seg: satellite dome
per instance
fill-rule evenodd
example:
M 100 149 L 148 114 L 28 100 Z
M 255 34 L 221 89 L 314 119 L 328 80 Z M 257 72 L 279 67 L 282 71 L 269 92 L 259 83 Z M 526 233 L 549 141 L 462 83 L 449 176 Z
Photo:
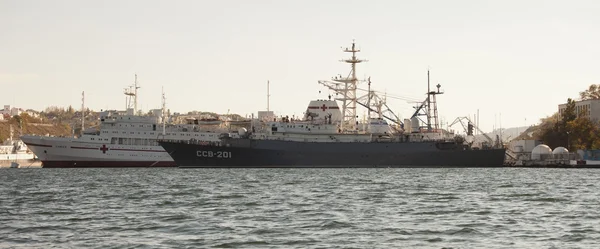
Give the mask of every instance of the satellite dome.
M 568 154 L 569 152 L 566 148 L 562 147 L 559 147 L 555 148 L 552 152 L 552 154 Z
M 546 145 L 542 144 L 541 144 L 537 146 L 532 150 L 531 159 L 537 160 L 541 160 L 542 156 L 543 155 L 547 155 L 552 154 L 552 151 L 550 147 Z

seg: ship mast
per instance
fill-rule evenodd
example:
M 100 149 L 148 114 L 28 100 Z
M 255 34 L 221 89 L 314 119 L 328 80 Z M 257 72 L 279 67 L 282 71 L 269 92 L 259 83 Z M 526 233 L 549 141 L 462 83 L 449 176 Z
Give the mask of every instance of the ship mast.
M 83 135 L 84 128 L 85 116 L 85 98 L 84 91 L 82 91 L 82 98 L 81 115 L 81 134 Z
M 440 91 L 441 84 L 440 86 L 439 82 L 436 86 L 438 91 L 431 91 L 430 87 L 430 83 L 429 70 L 427 72 L 428 81 L 427 104 L 427 129 L 430 133 L 434 128 L 437 133 L 439 130 L 439 124 L 437 106 L 436 95 L 444 93 Z M 432 117 L 434 122 L 433 127 L 432 126 L 431 121 Z M 432 113 L 432 108 L 433 110 L 433 116 Z
M 441 84 L 440 86 L 439 82 L 436 86 L 437 88 L 437 92 L 432 92 L 433 100 L 433 108 L 434 115 L 433 113 L 434 122 L 434 126 L 437 132 L 440 128 L 440 124 L 438 116 L 437 104 L 436 95 L 444 93 L 440 91 Z
M 165 115 L 166 111 L 166 100 L 164 90 L 164 86 L 162 89 L 162 124 L 162 135 L 164 136 L 166 133 L 166 119 Z
M 130 89 L 125 89 L 125 90 L 124 94 L 128 96 L 130 97 L 128 98 L 133 98 L 133 115 L 137 115 L 137 95 L 138 97 L 137 89 L 139 89 L 137 78 L 137 74 L 135 74 L 135 78 L 134 85 L 129 88 Z M 127 110 L 128 108 L 131 103 L 130 101 L 128 105 L 127 103 Z
M 371 97 L 371 81 L 369 76 L 368 81 L 368 91 L 367 106 L 370 108 L 367 108 L 368 112 L 367 119 L 368 117 L 368 122 L 370 122 L 371 114 L 371 103 L 370 105 Z
M 428 86 L 427 95 L 427 127 L 428 131 L 431 131 L 432 127 L 431 126 L 431 103 L 430 78 L 430 74 L 428 69 L 427 74 L 427 82 Z
M 324 85 L 330 89 L 342 95 L 342 98 L 336 98 L 336 100 L 342 101 L 342 110 L 343 120 L 340 125 L 340 129 L 343 131 L 357 131 L 357 118 L 356 111 L 357 97 L 356 93 L 358 81 L 356 77 L 356 64 L 368 61 L 366 60 L 358 59 L 355 54 L 360 51 L 356 46 L 354 40 L 353 40 L 351 49 L 345 48 L 342 52 L 352 53 L 352 58 L 340 60 L 343 62 L 351 64 L 351 71 L 347 77 L 337 76 L 332 79 L 335 82 L 319 81 L 319 83 Z
M 432 90 L 430 88 L 429 69 L 427 72 L 428 77 L 427 81 L 428 87 L 427 95 L 426 99 L 422 102 L 418 102 L 418 106 L 415 106 L 415 111 L 411 117 L 411 120 L 416 117 L 421 123 L 425 123 L 425 126 L 419 126 L 419 130 L 425 128 L 427 132 L 432 132 L 435 127 L 435 132 L 439 132 L 440 127 L 438 118 L 437 103 L 436 96 L 444 93 L 440 91 L 441 84 L 436 84 L 437 90 Z M 417 116 L 427 116 L 426 120 L 422 120 Z M 431 121 L 433 118 L 434 124 L 432 125 Z M 433 114 L 431 113 L 433 108 Z
M 137 115 L 138 112 L 137 107 L 137 89 L 139 88 L 137 84 L 138 84 L 137 78 L 137 74 L 135 74 L 134 89 L 134 115 Z

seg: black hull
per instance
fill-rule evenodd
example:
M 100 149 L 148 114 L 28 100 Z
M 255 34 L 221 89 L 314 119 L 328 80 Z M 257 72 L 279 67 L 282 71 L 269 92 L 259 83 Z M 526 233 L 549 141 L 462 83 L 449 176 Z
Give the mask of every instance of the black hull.
M 355 167 L 360 168 L 384 167 L 500 167 L 504 165 L 505 149 L 474 150 L 452 149 L 439 149 L 435 147 L 435 143 L 388 143 L 359 144 L 335 145 L 320 143 L 312 143 L 273 141 L 250 141 L 247 146 L 233 146 L 229 147 L 206 145 L 166 142 L 159 142 L 171 156 L 179 167 L 234 168 L 289 167 L 293 168 L 306 167 L 343 168 Z

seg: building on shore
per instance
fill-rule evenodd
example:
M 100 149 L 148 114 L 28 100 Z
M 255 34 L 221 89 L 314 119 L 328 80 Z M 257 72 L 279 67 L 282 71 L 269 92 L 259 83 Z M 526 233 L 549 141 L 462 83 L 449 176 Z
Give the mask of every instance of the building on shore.
M 9 105 L 4 105 L 4 108 L 0 110 L 0 115 L 4 115 L 4 116 L 8 115 L 10 117 L 17 115 L 19 115 L 25 111 L 22 108 L 12 107 Z
M 542 144 L 542 142 L 538 140 L 528 139 L 530 140 L 514 140 L 510 142 L 509 141 L 508 149 L 516 153 L 522 153 L 529 154 L 533 151 L 535 147 L 541 144 Z
M 577 116 L 582 114 L 590 118 L 591 120 L 598 121 L 600 120 L 600 99 L 591 99 L 587 100 L 575 101 L 575 111 Z M 565 111 L 568 103 L 558 105 L 558 118 L 561 119 L 562 115 Z

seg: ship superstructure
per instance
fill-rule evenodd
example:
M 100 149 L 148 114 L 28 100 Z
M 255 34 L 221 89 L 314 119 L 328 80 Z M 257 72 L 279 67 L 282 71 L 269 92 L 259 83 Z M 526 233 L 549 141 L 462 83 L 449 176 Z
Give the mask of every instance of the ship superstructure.
M 10 129 L 10 135 L 8 139 L 2 142 L 0 146 L 0 167 L 11 166 L 13 164 L 28 164 L 32 163 L 35 158 L 35 154 L 30 151 L 25 143 L 21 140 L 17 139 L 13 139 L 14 134 L 14 130 L 11 124 Z
M 219 141 L 218 136 L 225 130 L 222 126 L 211 124 L 202 125 L 196 120 L 190 120 L 185 124 L 167 124 L 166 100 L 163 92 L 162 101 L 162 108 L 159 113 L 155 113 L 151 115 L 139 115 L 137 108 L 138 87 L 136 75 L 135 85 L 125 90 L 125 94 L 128 98 L 126 111 L 104 111 L 99 114 L 100 122 L 98 129 L 90 128 L 84 131 L 80 137 L 62 137 L 27 135 L 20 137 L 43 163 L 43 167 L 171 167 L 176 166 L 172 159 L 157 142 L 157 139 L 165 139 L 173 141 L 183 141 L 210 142 Z

